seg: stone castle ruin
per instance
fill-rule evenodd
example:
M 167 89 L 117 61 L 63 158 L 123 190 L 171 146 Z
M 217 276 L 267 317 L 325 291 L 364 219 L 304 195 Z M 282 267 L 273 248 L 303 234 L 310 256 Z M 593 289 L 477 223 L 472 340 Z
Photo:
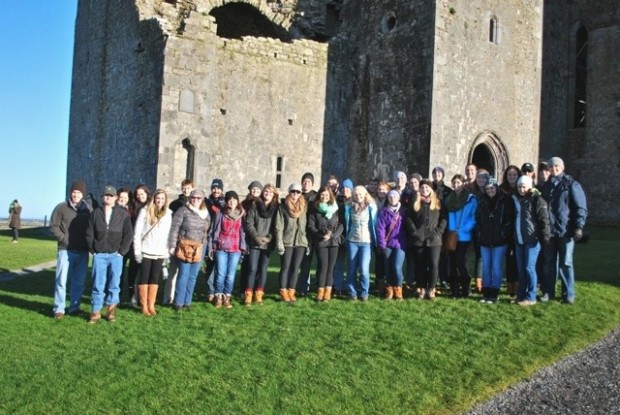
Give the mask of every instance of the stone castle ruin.
M 76 25 L 67 182 L 82 178 L 95 190 L 109 183 L 132 187 L 141 182 L 176 194 L 181 181 L 188 176 L 206 191 L 215 176 L 224 179 L 225 188 L 243 192 L 251 180 L 273 183 L 284 190 L 307 170 L 315 173 L 315 188 L 330 174 L 364 183 L 374 176 L 390 180 L 394 169 L 428 176 L 434 165 L 443 165 L 448 175 L 460 172 L 470 160 L 498 177 L 506 166 L 558 155 L 565 158 L 569 172 L 579 178 L 591 197 L 601 179 L 587 180 L 593 158 L 610 158 L 608 174 L 620 175 L 617 134 L 620 100 L 618 61 L 620 19 L 617 1 L 558 1 L 522 0 L 231 0 L 79 0 Z M 585 38 L 588 48 L 587 88 L 574 81 L 574 63 L 586 58 L 569 53 Z M 601 58 L 600 79 L 591 81 L 590 61 Z M 617 211 L 595 213 L 602 219 L 618 218 Z M 591 95 L 604 92 L 605 101 L 591 104 Z M 583 112 L 583 125 L 574 124 L 572 115 Z M 571 99 L 578 95 L 585 104 L 575 107 Z M 578 21 L 589 31 L 584 35 L 575 25 Z M 581 15 L 595 16 L 600 19 L 579 20 Z M 604 157 L 597 142 L 605 140 Z M 617 195 L 607 187 L 605 198 Z

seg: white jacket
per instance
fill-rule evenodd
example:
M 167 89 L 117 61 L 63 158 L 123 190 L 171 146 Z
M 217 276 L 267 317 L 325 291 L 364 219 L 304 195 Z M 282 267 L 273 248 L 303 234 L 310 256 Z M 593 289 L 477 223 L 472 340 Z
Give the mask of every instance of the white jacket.
M 136 257 L 144 256 L 153 258 L 167 258 L 169 255 L 167 243 L 172 221 L 172 211 L 168 209 L 166 213 L 155 225 L 151 225 L 148 215 L 147 207 L 143 207 L 140 211 L 137 218 L 134 231 L 134 242 L 133 240 L 134 253 Z

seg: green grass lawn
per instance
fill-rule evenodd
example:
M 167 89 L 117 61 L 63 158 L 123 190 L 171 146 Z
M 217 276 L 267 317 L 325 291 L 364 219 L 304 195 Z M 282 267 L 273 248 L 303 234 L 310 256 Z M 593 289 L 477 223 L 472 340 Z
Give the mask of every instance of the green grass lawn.
M 497 305 L 480 305 L 475 299 L 391 302 L 374 299 L 367 303 L 337 300 L 321 305 L 307 299 L 290 306 L 275 301 L 275 289 L 262 307 L 245 308 L 237 303 L 232 310 L 217 310 L 204 302 L 205 282 L 202 273 L 197 286 L 197 300 L 191 311 L 176 314 L 169 308 L 159 307 L 159 316 L 147 319 L 131 308 L 119 310 L 117 323 L 86 324 L 86 316 L 53 320 L 51 313 L 54 275 L 50 270 L 0 284 L 1 345 L 0 362 L 0 413 L 77 413 L 136 414 L 142 413 L 301 414 L 452 414 L 465 410 L 553 362 L 603 337 L 620 323 L 619 242 L 616 228 L 595 228 L 590 242 L 576 246 L 577 304 L 571 307 L 557 302 L 541 303 L 528 309 L 509 304 L 507 297 Z M 275 285 L 277 266 L 270 270 L 271 288 Z
M 12 235 L 10 230 L 4 230 L 0 231 L 0 271 L 16 270 L 25 267 L 52 261 L 56 259 L 57 243 L 47 228 L 40 227 L 25 229 L 20 230 L 20 238 L 18 243 L 12 243 Z

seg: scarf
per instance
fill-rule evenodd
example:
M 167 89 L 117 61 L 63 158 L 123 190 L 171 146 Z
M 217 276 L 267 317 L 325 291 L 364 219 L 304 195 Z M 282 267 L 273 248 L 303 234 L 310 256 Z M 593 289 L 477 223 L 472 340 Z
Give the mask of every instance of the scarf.
M 297 203 L 294 203 L 291 197 L 287 196 L 285 200 L 285 203 L 289 214 L 292 218 L 296 219 L 303 213 L 305 206 L 305 199 L 302 197 L 298 198 Z
M 262 199 L 258 199 L 255 203 L 256 208 L 258 215 L 262 218 L 268 218 L 273 217 L 278 206 L 277 202 L 274 200 L 267 206 Z
M 238 205 L 236 209 L 233 211 L 226 207 L 223 213 L 230 218 L 230 219 L 235 220 L 244 215 L 244 211 L 240 205 Z
M 395 205 L 393 205 L 389 204 L 385 207 L 391 210 L 393 212 L 397 212 L 399 211 L 401 207 L 401 203 L 400 202 Z
M 463 189 L 458 193 L 455 191 L 451 192 L 449 196 L 446 199 L 446 207 L 449 212 L 453 212 L 461 210 L 467 202 L 470 194 L 468 190 Z
M 338 208 L 337 204 L 335 203 L 330 204 L 326 203 L 319 203 L 317 207 L 317 211 L 324 216 L 329 220 L 332 218 L 333 214 L 337 212 Z

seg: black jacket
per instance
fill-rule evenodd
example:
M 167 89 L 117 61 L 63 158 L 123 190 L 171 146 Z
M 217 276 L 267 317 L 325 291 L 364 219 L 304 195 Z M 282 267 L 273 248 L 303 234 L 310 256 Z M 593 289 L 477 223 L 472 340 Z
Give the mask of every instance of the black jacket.
M 522 197 L 515 195 L 512 196 L 515 208 L 515 232 L 514 239 L 517 244 L 534 244 L 538 242 L 547 243 L 551 237 L 550 233 L 548 209 L 547 204 L 540 194 L 537 190 L 532 190 Z
M 130 216 L 124 208 L 115 205 L 112 209 L 109 225 L 106 224 L 105 217 L 104 206 L 99 207 L 91 213 L 86 233 L 86 239 L 90 252 L 95 253 L 119 253 L 124 256 L 128 253 L 133 239 L 133 229 Z
M 443 209 L 431 210 L 429 203 L 422 203 L 420 210 L 416 212 L 413 208 L 409 208 L 407 212 L 405 224 L 407 232 L 408 240 L 409 245 L 417 247 L 428 246 L 442 246 L 442 237 L 447 224 L 446 216 Z
M 312 205 L 308 218 L 308 230 L 312 240 L 312 244 L 317 247 L 333 247 L 341 245 L 343 241 L 343 236 L 344 227 L 339 218 L 338 212 L 334 213 L 330 219 L 327 219 L 325 215 L 322 214 Z M 323 236 L 329 231 L 331 231 L 331 238 L 324 241 Z
M 480 198 L 476 214 L 476 223 L 478 240 L 479 246 L 490 247 L 496 247 L 506 245 L 512 237 L 513 231 L 513 223 L 514 211 L 513 202 L 499 191 L 493 200 L 486 195 L 484 195 Z
M 83 198 L 74 208 L 69 201 L 63 202 L 56 206 L 52 214 L 50 224 L 50 229 L 52 233 L 56 238 L 58 242 L 58 249 L 83 252 L 90 251 L 86 239 L 86 233 L 92 208 Z

